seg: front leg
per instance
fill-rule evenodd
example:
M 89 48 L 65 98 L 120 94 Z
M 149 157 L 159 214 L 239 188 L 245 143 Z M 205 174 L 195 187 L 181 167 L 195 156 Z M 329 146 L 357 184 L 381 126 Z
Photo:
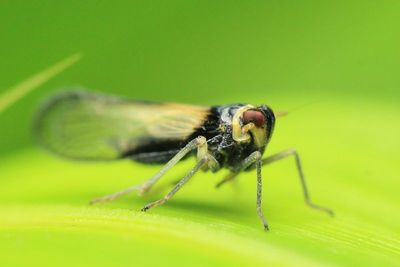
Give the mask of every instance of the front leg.
M 262 175 L 261 171 L 262 167 L 262 161 L 261 157 L 262 157 L 261 153 L 259 151 L 255 151 L 242 162 L 241 167 L 240 169 L 243 170 L 247 169 L 255 163 L 255 167 L 257 171 L 257 187 L 256 206 L 257 214 L 261 221 L 264 227 L 264 230 L 269 230 L 268 224 L 266 219 L 262 210 Z
M 295 159 L 297 169 L 301 183 L 303 192 L 304 199 L 307 205 L 312 208 L 315 209 L 328 213 L 330 216 L 334 216 L 334 212 L 330 209 L 313 203 L 310 197 L 308 188 L 302 166 L 299 154 L 298 153 L 295 149 L 289 149 L 284 151 L 283 151 L 266 158 L 262 160 L 262 164 L 265 165 L 281 160 L 290 156 L 293 156 Z
M 293 149 L 289 149 L 284 151 L 283 151 L 268 157 L 262 160 L 262 165 L 267 165 L 278 161 L 288 157 L 292 155 L 295 159 L 297 169 L 301 184 L 303 192 L 304 199 L 307 205 L 314 209 L 316 209 L 327 213 L 331 216 L 335 215 L 331 209 L 330 209 L 313 203 L 311 199 L 302 166 L 301 162 L 300 157 L 297 151 Z M 231 172 L 222 180 L 215 187 L 219 187 L 227 182 L 235 179 L 240 172 Z M 252 169 L 256 168 L 256 166 L 249 167 Z

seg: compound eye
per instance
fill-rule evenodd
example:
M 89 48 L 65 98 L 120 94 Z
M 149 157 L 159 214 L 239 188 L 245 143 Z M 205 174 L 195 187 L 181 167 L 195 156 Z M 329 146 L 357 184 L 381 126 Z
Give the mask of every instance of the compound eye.
M 250 122 L 254 123 L 257 127 L 262 127 L 265 125 L 266 121 L 265 115 L 260 111 L 256 110 L 248 110 L 243 113 L 243 123 L 246 124 L 250 123 Z

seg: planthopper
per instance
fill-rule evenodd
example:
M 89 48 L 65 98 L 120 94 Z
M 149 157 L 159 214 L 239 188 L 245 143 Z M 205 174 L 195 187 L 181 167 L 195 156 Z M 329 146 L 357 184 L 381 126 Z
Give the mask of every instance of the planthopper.
M 257 179 L 256 202 L 256 211 L 265 229 L 268 230 L 268 224 L 262 210 L 262 166 L 267 165 L 290 156 L 294 156 L 306 204 L 313 208 L 334 215 L 330 209 L 314 204 L 310 198 L 298 153 L 292 148 L 267 157 L 261 158 L 274 131 L 275 117 L 274 113 L 267 105 L 255 106 L 248 104 L 234 104 L 209 107 L 174 103 L 157 103 L 140 101 L 81 90 L 75 90 L 60 93 L 46 102 L 39 111 L 34 122 L 34 134 L 39 143 L 51 151 L 63 156 L 79 160 L 108 160 L 129 159 L 146 164 L 163 164 L 160 170 L 153 176 L 141 184 L 92 200 L 91 204 L 110 201 L 134 191 L 141 193 L 147 192 L 170 170 L 180 161 L 190 156 L 197 156 L 197 162 L 192 168 L 173 188 L 165 197 L 144 206 L 142 212 L 168 202 L 199 170 L 216 172 L 222 168 L 228 168 L 231 172 L 218 183 L 217 187 L 236 178 L 241 172 L 255 170 Z

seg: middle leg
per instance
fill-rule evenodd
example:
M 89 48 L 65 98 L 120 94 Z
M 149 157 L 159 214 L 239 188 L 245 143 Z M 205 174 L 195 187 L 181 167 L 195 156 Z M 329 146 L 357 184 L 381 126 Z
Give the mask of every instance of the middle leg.
M 214 169 L 219 168 L 219 164 L 218 163 L 214 157 L 208 153 L 207 153 L 199 159 L 195 166 L 191 169 L 191 171 L 184 176 L 174 187 L 165 197 L 153 202 L 146 205 L 140 210 L 142 211 L 146 211 L 151 208 L 157 206 L 164 204 L 166 202 L 174 196 L 194 175 L 194 174 L 202 168 L 209 168 L 213 170 Z
M 161 168 L 161 170 L 148 180 L 141 184 L 132 186 L 123 190 L 101 197 L 95 199 L 90 202 L 90 204 L 94 204 L 102 202 L 106 202 L 114 200 L 133 191 L 137 191 L 142 194 L 150 190 L 151 187 L 164 176 L 164 174 L 177 164 L 182 158 L 196 148 L 200 151 L 205 154 L 204 150 L 207 151 L 207 141 L 203 136 L 199 136 L 191 141 L 180 151 L 167 163 Z

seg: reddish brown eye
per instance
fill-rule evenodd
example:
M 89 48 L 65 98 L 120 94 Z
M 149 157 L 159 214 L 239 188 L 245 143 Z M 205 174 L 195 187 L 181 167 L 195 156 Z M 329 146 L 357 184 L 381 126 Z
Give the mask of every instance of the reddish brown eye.
M 260 111 L 256 110 L 248 110 L 243 113 L 243 123 L 246 124 L 252 122 L 258 127 L 260 127 L 264 126 L 266 121 L 265 118 L 264 114 Z

